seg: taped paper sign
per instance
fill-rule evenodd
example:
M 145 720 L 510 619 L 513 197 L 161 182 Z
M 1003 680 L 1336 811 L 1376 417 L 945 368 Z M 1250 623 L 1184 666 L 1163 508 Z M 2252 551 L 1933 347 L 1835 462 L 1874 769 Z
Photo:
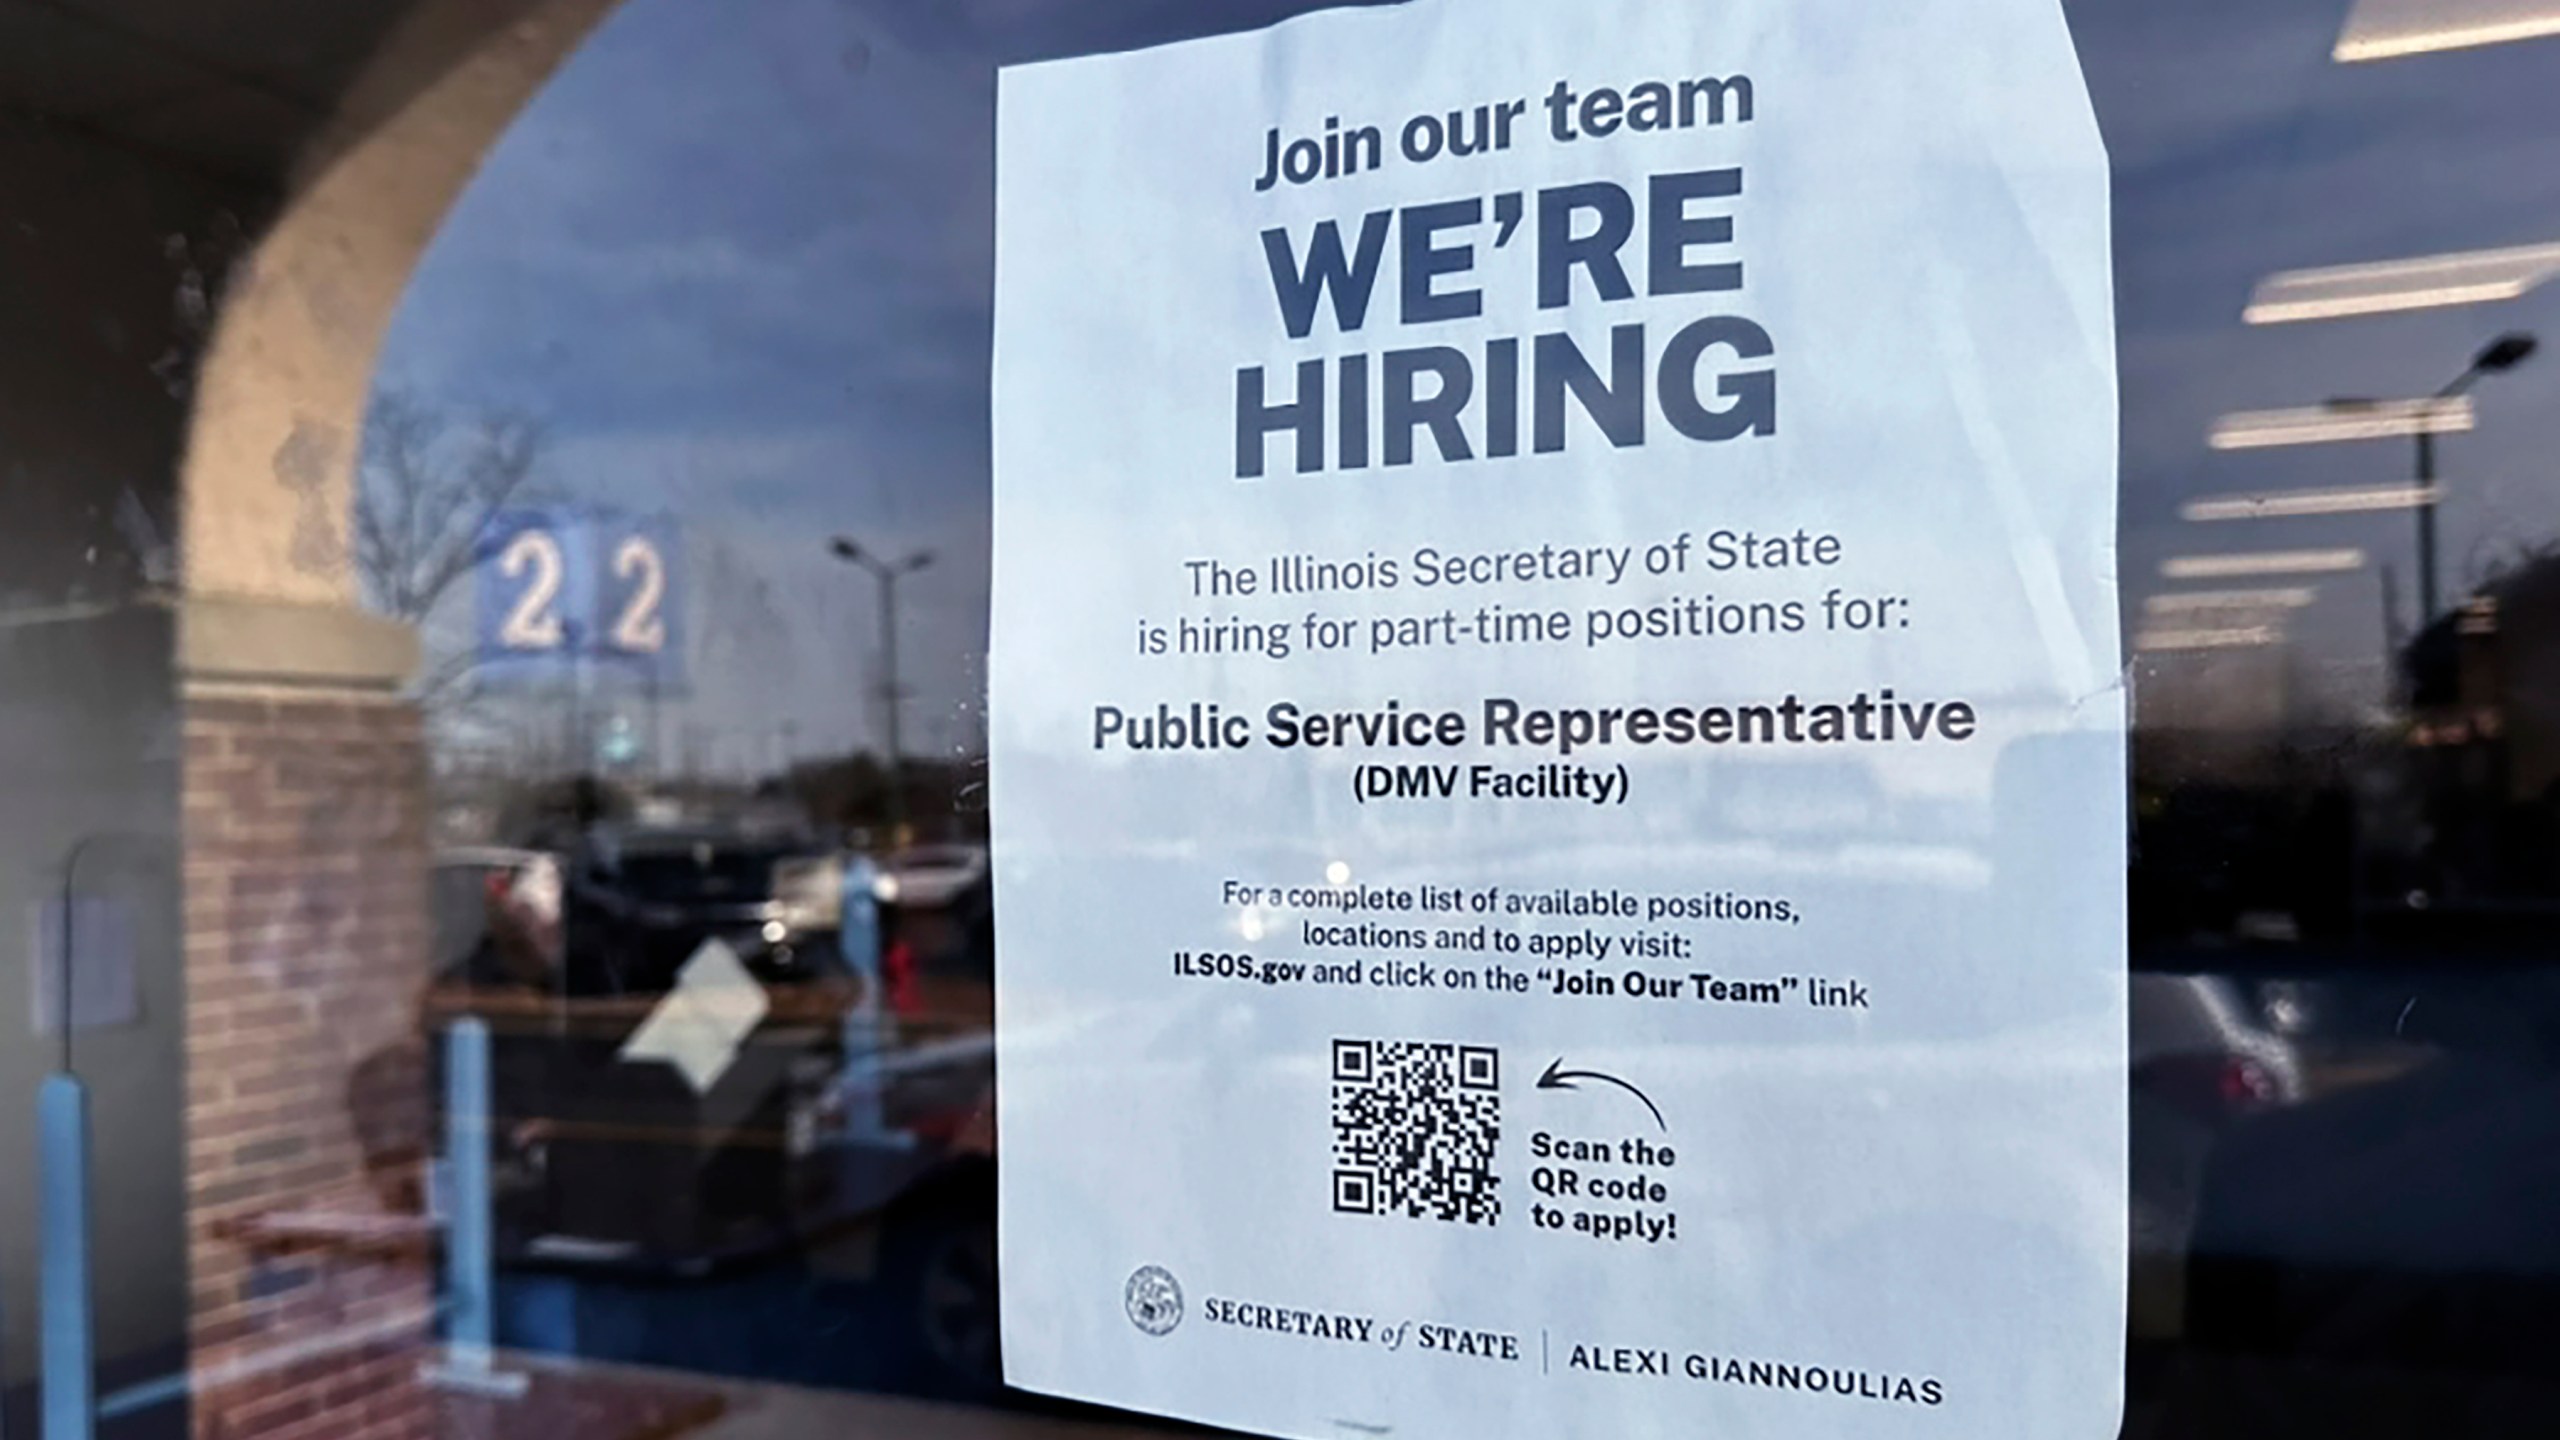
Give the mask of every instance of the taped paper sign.
M 2124 728 L 2114 587 L 2116 409 L 2105 157 L 2055 0 L 1739 0 L 1727 5 L 1421 0 L 1310 16 L 1259 33 L 1006 71 L 1000 91 L 992 716 L 1006 1370 L 1023 1387 L 1282 1435 L 2108 1436 L 2118 1423 L 2125 1275 Z

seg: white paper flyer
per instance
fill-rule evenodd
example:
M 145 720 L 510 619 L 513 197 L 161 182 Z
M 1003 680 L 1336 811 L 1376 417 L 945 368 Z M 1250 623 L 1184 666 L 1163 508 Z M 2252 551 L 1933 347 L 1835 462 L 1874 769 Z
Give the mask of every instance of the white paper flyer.
M 2124 721 L 2115 592 L 2116 400 L 2106 157 L 2056 0 L 1414 1 L 1155 50 L 1008 69 L 1000 86 L 991 711 L 1004 1353 L 1015 1385 L 1256 1431 L 1302 1437 L 1640 1435 L 2103 1440 L 2119 1423 L 2125 1276 Z

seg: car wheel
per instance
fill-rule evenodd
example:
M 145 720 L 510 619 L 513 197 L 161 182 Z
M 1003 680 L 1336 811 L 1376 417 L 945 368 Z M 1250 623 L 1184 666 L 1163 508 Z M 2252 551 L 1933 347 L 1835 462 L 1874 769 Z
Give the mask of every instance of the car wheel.
M 887 1249 L 884 1271 L 926 1377 L 934 1388 L 981 1396 L 998 1390 L 1002 1384 L 995 1223 L 992 1196 L 965 1196 L 945 1189 L 912 1205 L 883 1239 Z

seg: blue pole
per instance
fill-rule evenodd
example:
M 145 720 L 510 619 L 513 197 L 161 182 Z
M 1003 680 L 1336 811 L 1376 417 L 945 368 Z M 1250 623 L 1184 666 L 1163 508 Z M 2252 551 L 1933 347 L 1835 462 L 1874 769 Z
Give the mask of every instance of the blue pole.
M 886 1002 L 883 960 L 884 930 L 877 890 L 880 871 L 869 858 L 853 854 L 844 860 L 839 925 L 839 950 L 849 970 L 861 983 L 861 1000 L 841 1021 L 845 1060 L 837 1087 L 849 1138 L 865 1144 L 896 1144 L 899 1138 L 886 1125 L 884 1065 L 892 1038 L 892 1019 Z
M 447 1030 L 446 1139 L 445 1163 L 447 1354 L 445 1362 L 426 1367 L 430 1383 L 494 1398 L 520 1397 L 529 1386 L 529 1376 L 498 1371 L 494 1365 L 494 1233 L 489 1132 L 492 1103 L 489 1032 L 484 1020 L 466 1015 Z
M 491 1097 L 489 1039 L 485 1022 L 475 1016 L 458 1019 L 448 1031 L 447 1104 L 448 1223 L 447 1272 L 450 1336 L 455 1364 L 465 1369 L 486 1369 L 494 1337 L 493 1252 L 488 1124 Z
M 70 1074 L 54 1073 L 41 1082 L 39 1104 L 41 1431 L 44 1440 L 91 1440 L 94 1434 L 87 1106 L 84 1086 Z M 69 1005 L 67 991 L 60 1009 L 67 1029 Z

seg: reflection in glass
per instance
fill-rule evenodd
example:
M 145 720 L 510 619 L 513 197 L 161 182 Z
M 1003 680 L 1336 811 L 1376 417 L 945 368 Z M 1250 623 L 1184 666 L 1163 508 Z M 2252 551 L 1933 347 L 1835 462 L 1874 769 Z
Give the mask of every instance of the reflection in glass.
M 2363 402 L 2350 406 L 2328 405 L 2230 413 L 2215 421 L 2207 441 L 2217 451 L 2319 443 L 2371 440 L 2421 434 L 2466 432 L 2475 426 L 2474 406 L 2465 396 L 2441 400 L 2426 398 Z
M 2147 651 L 2243 648 L 2276 644 L 2284 636 L 2281 627 L 2270 625 L 2148 630 L 2138 633 L 2135 642 L 2136 648 Z
M 2318 590 L 2308 587 L 2271 587 L 2258 589 L 2179 592 L 2152 595 L 2145 602 L 2145 610 L 2157 614 L 2193 614 L 2199 612 L 2246 612 L 2297 609 L 2310 605 L 2317 598 Z
M 2247 324 L 2258 325 L 2320 320 L 2508 300 L 2523 296 L 2560 270 L 2560 244 L 2543 244 L 2280 272 L 2257 283 L 2242 317 Z
M 2374 61 L 2438 51 L 2517 42 L 2560 33 L 2560 7 L 2549 0 L 2359 0 L 2333 48 L 2333 59 L 2340 63 Z
M 2324 549 L 2181 556 L 2164 561 L 2160 571 L 2164 578 L 2175 580 L 2212 579 L 2262 575 L 2297 575 L 2358 570 L 2367 562 L 2365 551 L 2355 548 Z
M 2210 497 L 2184 503 L 2179 512 L 2182 519 L 2199 522 L 2293 517 L 2403 509 L 2436 501 L 2439 492 L 2432 486 L 2388 486 L 2324 490 L 2308 490 Z

